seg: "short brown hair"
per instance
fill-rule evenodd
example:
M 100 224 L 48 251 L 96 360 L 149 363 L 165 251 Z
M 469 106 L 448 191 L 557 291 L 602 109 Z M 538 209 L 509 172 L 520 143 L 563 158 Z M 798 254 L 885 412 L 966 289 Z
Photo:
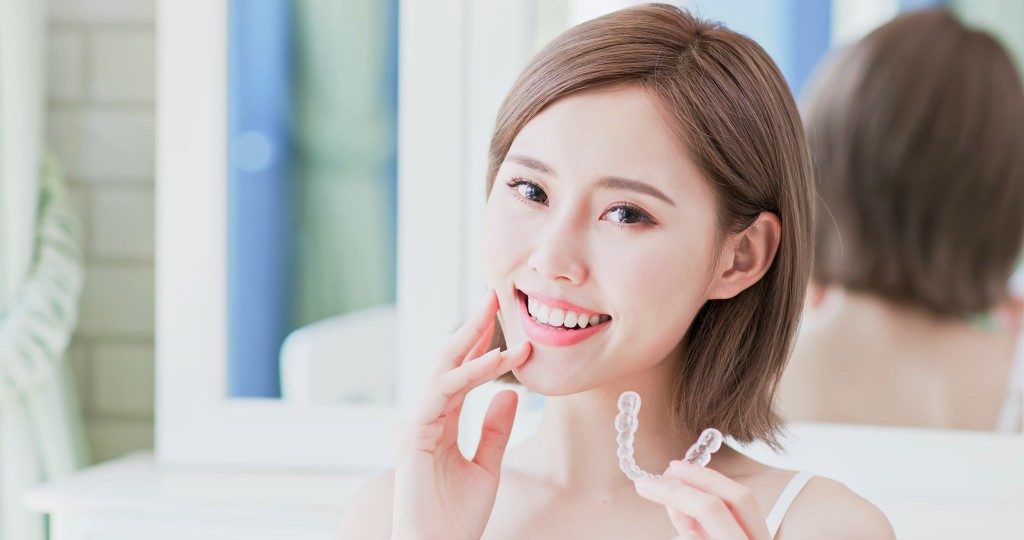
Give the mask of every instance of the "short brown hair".
M 822 202 L 816 233 L 815 282 L 873 294 L 941 316 L 955 317 L 985 311 L 1007 296 L 1009 277 L 1021 246 L 1024 223 L 1024 94 L 1013 64 L 1005 50 L 989 34 L 967 28 L 946 10 L 934 9 L 901 15 L 829 59 L 814 77 L 805 98 L 805 118 Z
M 539 112 L 561 98 L 590 90 L 628 85 L 643 89 L 656 98 L 716 194 L 718 238 L 745 230 L 762 211 L 776 214 L 782 223 L 781 243 L 769 270 L 759 281 L 731 299 L 706 301 L 689 327 L 674 386 L 674 423 L 694 430 L 712 426 L 741 441 L 763 440 L 774 446 L 780 422 L 772 407 L 776 386 L 790 352 L 809 276 L 813 226 L 811 164 L 798 111 L 781 72 L 762 48 L 748 38 L 669 5 L 650 4 L 617 11 L 570 28 L 538 53 L 516 82 L 501 107 L 490 146 L 487 192 L 492 188 L 497 173 L 517 133 Z M 497 326 L 493 346 L 506 346 Z M 509 373 L 503 380 L 516 380 Z

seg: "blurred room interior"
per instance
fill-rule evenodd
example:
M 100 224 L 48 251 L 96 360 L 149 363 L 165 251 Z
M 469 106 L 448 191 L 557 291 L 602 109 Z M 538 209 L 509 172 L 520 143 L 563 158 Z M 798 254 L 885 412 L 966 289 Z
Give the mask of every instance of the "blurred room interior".
M 500 100 L 525 62 L 553 37 L 574 24 L 638 2 L 623 0 L 548 0 L 419 2 L 412 0 L 0 0 L 0 539 L 171 538 L 329 538 L 355 489 L 367 476 L 391 466 L 394 430 L 429 368 L 421 352 L 434 350 L 484 292 L 479 244 L 488 138 Z M 1009 537 L 1024 505 L 1024 438 L 1023 434 L 887 426 L 796 423 L 785 456 L 755 445 L 745 450 L 767 462 L 832 475 L 880 506 L 905 538 Z M 1024 67 L 1024 4 L 1015 0 L 693 0 L 677 3 L 753 37 L 771 53 L 798 97 L 812 71 L 831 49 L 851 43 L 904 11 L 944 5 L 968 24 L 992 32 Z M 522 402 L 512 441 L 530 431 L 544 398 L 520 388 Z M 478 427 L 496 383 L 470 394 L 462 422 Z M 458 442 L 464 449 L 476 446 L 477 429 L 468 429 Z M 934 449 L 925 460 L 904 458 L 923 444 Z

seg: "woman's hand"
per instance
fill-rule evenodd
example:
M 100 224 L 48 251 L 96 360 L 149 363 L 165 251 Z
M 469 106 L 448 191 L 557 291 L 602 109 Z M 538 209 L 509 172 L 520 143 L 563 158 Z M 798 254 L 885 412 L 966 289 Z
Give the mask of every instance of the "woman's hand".
M 399 437 L 395 474 L 393 538 L 406 539 L 479 539 L 490 516 L 496 496 L 502 459 L 510 434 L 517 406 L 517 394 L 513 391 L 503 391 L 494 397 L 485 416 L 480 441 L 472 460 L 466 460 L 457 446 L 459 417 L 466 394 L 472 389 L 498 377 L 524 362 L 530 353 L 530 343 L 525 342 L 512 350 L 501 352 L 497 349 L 484 353 L 492 338 L 498 302 L 492 290 L 488 292 L 482 304 L 439 351 L 424 396 Z
M 636 482 L 637 492 L 647 499 L 665 506 L 671 521 L 679 533 L 677 538 L 727 540 L 737 539 L 750 540 L 770 540 L 765 518 L 750 489 L 713 470 L 679 461 L 673 461 L 660 479 L 641 479 Z

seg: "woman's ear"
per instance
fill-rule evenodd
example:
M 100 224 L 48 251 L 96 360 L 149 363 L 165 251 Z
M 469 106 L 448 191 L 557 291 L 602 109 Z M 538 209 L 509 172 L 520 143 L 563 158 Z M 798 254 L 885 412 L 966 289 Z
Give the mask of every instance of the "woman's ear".
M 707 290 L 707 299 L 727 299 L 735 296 L 758 281 L 769 269 L 777 252 L 781 237 L 781 224 L 777 216 L 769 212 L 762 212 L 744 231 L 730 236 L 726 239 L 712 280 Z

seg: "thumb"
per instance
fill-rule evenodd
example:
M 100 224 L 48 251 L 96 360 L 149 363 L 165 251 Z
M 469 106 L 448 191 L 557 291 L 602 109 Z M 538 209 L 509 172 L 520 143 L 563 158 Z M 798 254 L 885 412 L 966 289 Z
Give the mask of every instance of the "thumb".
M 518 400 L 518 394 L 512 390 L 506 390 L 499 393 L 492 399 L 484 419 L 480 440 L 474 457 L 472 461 L 486 470 L 494 477 L 498 477 L 504 452 L 508 442 L 515 416 Z

